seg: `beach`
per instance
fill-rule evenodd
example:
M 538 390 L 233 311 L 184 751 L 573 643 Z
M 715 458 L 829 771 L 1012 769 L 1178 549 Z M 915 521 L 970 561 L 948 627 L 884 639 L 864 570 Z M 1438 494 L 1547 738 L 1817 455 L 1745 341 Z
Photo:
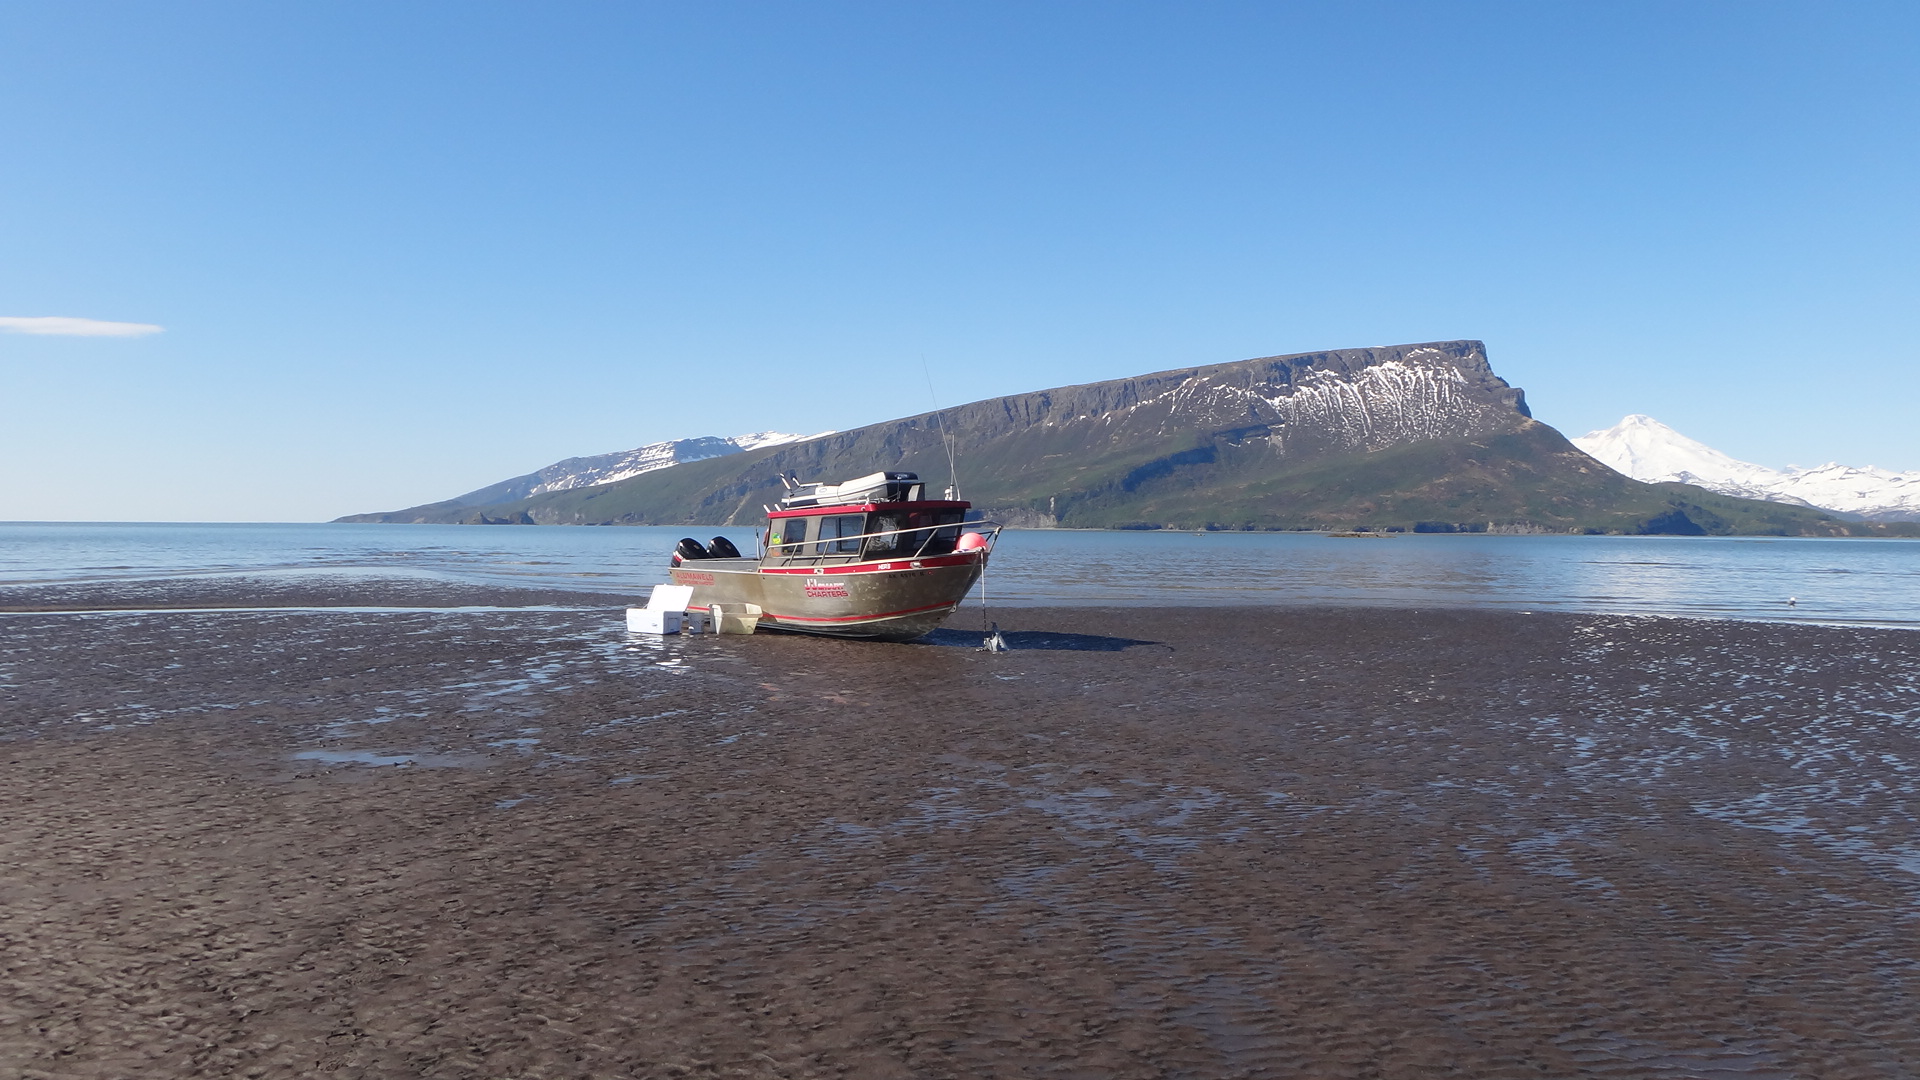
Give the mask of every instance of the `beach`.
M 981 651 L 982 614 L 970 608 L 922 644 L 875 644 L 785 636 L 630 638 L 607 596 L 369 583 L 246 588 L 213 580 L 104 594 L 15 590 L 0 621 L 0 1074 L 28 1077 L 892 1077 L 1913 1076 L 1920 1070 L 1920 636 L 1910 631 L 1618 616 L 1387 608 L 1010 608 L 993 611 L 1013 650 Z

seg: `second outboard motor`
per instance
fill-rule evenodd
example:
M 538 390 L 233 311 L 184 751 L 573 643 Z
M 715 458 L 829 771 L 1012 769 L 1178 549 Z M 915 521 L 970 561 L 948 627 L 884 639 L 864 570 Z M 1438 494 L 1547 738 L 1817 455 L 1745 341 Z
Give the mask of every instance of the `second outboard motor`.
M 679 540 L 674 549 L 672 561 L 672 565 L 679 565 L 682 561 L 706 559 L 712 557 L 708 550 L 696 540 L 690 537 Z
M 742 558 L 741 554 L 737 548 L 730 540 L 723 536 L 714 536 L 706 547 L 711 558 Z

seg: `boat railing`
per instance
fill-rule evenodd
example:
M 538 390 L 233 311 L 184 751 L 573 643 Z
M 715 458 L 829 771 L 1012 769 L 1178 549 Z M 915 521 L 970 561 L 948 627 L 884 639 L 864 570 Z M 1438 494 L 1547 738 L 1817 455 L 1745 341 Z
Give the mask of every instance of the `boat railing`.
M 948 523 L 901 529 L 889 529 L 849 536 L 818 537 L 798 542 L 773 545 L 772 555 L 789 563 L 799 561 L 816 562 L 850 563 L 882 558 L 912 559 L 926 557 L 926 551 L 941 530 L 953 530 L 956 544 L 961 533 L 975 532 L 985 536 L 984 554 L 990 554 L 1004 525 L 994 521 L 980 520 Z M 924 533 L 917 548 L 912 551 L 898 551 L 889 557 L 866 552 L 867 540 L 879 538 L 901 538 L 913 533 Z M 825 545 L 856 543 L 853 551 L 821 551 Z M 766 555 L 763 531 L 761 539 L 763 545 L 762 558 Z M 896 541 L 895 548 L 903 547 Z

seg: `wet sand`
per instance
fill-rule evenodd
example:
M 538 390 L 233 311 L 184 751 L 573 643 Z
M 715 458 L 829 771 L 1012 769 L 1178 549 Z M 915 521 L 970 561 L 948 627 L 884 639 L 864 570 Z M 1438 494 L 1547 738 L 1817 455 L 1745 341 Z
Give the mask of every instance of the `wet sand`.
M 1450 611 L 1005 609 L 1014 652 L 989 655 L 961 628 L 912 646 L 782 637 L 629 639 L 615 610 L 319 611 L 284 610 L 0 614 L 0 1076 L 232 1076 L 1893 1077 L 1920 1075 L 1920 634 L 1891 631 Z

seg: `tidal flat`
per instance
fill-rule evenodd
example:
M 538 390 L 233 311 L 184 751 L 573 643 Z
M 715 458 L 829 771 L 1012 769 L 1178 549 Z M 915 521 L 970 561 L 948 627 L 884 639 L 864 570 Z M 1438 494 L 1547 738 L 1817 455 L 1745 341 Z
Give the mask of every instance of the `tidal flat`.
M 1920 640 L 1914 631 L 1615 616 L 1381 608 L 1000 609 L 1012 652 L 983 652 L 977 609 L 921 644 L 868 644 L 789 636 L 630 638 L 607 597 L 466 590 L 440 599 L 351 588 L 224 595 L 210 582 L 121 611 L 19 611 L 0 617 L 0 1074 L 27 1077 L 1583 1076 L 1898 1077 L 1920 1074 Z M 15 606 L 87 606 L 65 593 Z

